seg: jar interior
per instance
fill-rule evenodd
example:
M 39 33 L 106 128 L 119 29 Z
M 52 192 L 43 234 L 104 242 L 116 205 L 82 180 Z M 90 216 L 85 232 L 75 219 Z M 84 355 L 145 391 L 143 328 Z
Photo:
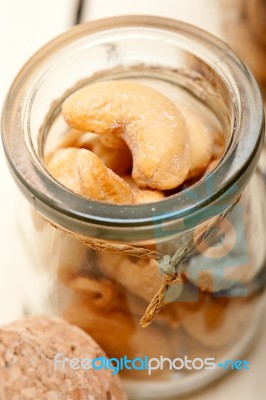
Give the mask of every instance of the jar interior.
M 144 83 L 160 91 L 175 102 L 192 108 L 205 116 L 215 126 L 224 133 L 226 146 L 229 145 L 234 124 L 232 99 L 225 83 L 213 67 L 214 62 L 210 57 L 211 48 L 195 47 L 189 38 L 159 29 L 146 31 L 129 28 L 120 33 L 119 29 L 111 31 L 109 35 L 105 32 L 92 35 L 88 38 L 84 38 L 58 52 L 52 59 L 45 60 L 50 65 L 45 74 L 41 76 L 32 77 L 31 83 L 33 94 L 27 101 L 30 108 L 30 114 L 27 123 L 29 139 L 29 150 L 34 152 L 37 157 L 41 158 L 54 147 L 66 130 L 66 126 L 59 115 L 62 103 L 67 96 L 76 90 L 96 81 L 113 79 L 134 80 Z M 219 57 L 215 62 L 219 63 Z
M 212 131 L 215 130 L 222 133 L 220 134 L 225 137 L 226 131 L 220 122 L 218 118 L 211 109 L 198 98 L 187 88 L 180 86 L 177 80 L 183 81 L 181 77 L 178 79 L 178 74 L 164 72 L 162 71 L 158 72 L 151 70 L 144 71 L 139 67 L 135 67 L 135 72 L 131 71 L 115 72 L 103 73 L 102 77 L 92 77 L 83 81 L 83 86 L 104 80 L 120 80 L 133 81 L 147 85 L 162 93 L 172 101 L 179 107 L 184 108 L 197 115 L 203 119 L 206 125 L 210 127 Z M 62 99 L 52 114 L 50 119 L 39 133 L 40 137 L 39 141 L 40 145 L 39 152 L 39 157 L 44 160 L 61 142 L 67 132 L 70 128 L 66 125 L 60 112 L 62 103 Z M 78 88 L 82 87 L 79 83 Z

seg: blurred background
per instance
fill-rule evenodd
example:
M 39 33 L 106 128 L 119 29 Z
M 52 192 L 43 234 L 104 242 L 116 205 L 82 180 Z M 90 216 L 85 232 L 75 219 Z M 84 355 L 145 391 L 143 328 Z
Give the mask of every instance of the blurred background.
M 260 12 L 259 5 L 266 0 L 110 0 L 42 0 L 0 0 L 0 52 L 1 56 L 0 69 L 0 105 L 2 106 L 7 90 L 19 69 L 34 52 L 52 38 L 77 23 L 108 16 L 131 14 L 145 14 L 163 16 L 182 20 L 198 26 L 229 42 L 250 65 L 257 77 L 263 90 L 266 73 L 266 29 L 266 13 Z M 0 246 L 1 251 L 0 268 L 0 323 L 5 323 L 20 317 L 27 309 L 27 303 L 34 301 L 35 277 L 30 278 L 24 274 L 25 255 L 20 243 L 15 221 L 16 213 L 17 190 L 7 169 L 2 149 L 0 145 L 0 190 L 1 196 L 0 219 Z M 234 373 L 225 381 L 207 390 L 204 394 L 195 396 L 192 400 L 207 399 L 223 400 L 225 399 L 262 400 L 266 399 L 266 383 L 264 377 L 264 373 L 266 354 L 266 342 L 262 336 L 255 351 L 249 358 L 251 365 L 251 371 Z

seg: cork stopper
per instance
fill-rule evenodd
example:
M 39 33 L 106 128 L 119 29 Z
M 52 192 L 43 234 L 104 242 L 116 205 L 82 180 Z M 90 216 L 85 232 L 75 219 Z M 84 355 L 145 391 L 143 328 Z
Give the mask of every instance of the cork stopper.
M 119 378 L 107 369 L 73 369 L 67 362 L 64 369 L 55 367 L 54 361 L 56 354 L 61 354 L 60 358 L 66 357 L 92 360 L 98 357 L 105 356 L 104 352 L 92 338 L 80 329 L 60 319 L 38 316 L 26 318 L 1 328 L 0 333 L 0 399 L 25 400 L 33 399 L 44 400 L 86 400 L 90 399 L 97 400 L 127 400 L 121 388 Z

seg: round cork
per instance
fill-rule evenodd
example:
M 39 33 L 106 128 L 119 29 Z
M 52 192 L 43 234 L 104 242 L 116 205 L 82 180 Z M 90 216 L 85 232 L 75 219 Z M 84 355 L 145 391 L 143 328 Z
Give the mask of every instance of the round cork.
M 119 378 L 107 369 L 74 369 L 70 364 L 66 362 L 63 369 L 61 362 L 55 365 L 55 356 L 60 353 L 59 360 L 66 356 L 70 359 L 93 359 L 101 356 L 105 357 L 105 353 L 94 340 L 80 329 L 60 319 L 38 316 L 26 318 L 6 326 L 0 328 L 0 399 L 11 400 L 27 400 L 31 399 L 46 400 L 125 400 L 126 396 L 121 387 Z

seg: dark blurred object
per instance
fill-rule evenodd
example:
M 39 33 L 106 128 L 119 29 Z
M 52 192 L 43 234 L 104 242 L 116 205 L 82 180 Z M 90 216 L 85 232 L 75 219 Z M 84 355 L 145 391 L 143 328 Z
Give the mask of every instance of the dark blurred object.
M 238 54 L 247 64 L 253 72 L 258 82 L 265 97 L 266 97 L 266 22 L 266 0 L 220 0 L 223 8 L 223 29 L 225 38 Z
M 81 23 L 82 19 L 82 16 L 84 8 L 84 4 L 86 0 L 78 0 L 77 8 L 75 18 L 75 24 L 77 24 Z

